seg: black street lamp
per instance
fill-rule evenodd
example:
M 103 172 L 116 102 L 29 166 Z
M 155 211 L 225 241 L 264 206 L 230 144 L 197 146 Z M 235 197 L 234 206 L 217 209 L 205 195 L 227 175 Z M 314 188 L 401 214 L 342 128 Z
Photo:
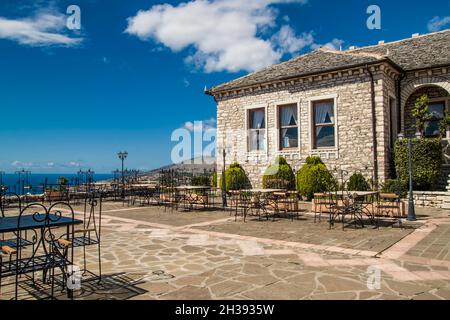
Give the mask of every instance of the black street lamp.
M 223 164 L 222 173 L 222 187 L 221 185 L 222 191 L 222 204 L 223 208 L 225 208 L 227 207 L 226 188 L 226 154 L 225 145 L 222 151 Z
M 125 151 L 121 152 L 123 151 L 119 152 L 118 151 L 118 156 L 121 161 L 122 183 L 122 197 L 124 197 L 125 180 L 124 171 L 124 161 L 127 157 L 128 156 L 128 152 Z
M 415 212 L 414 198 L 413 193 L 413 181 L 412 160 L 412 139 L 414 138 L 404 138 L 404 136 L 401 132 L 398 136 L 399 141 L 400 140 L 407 139 L 408 141 L 408 160 L 409 182 L 409 187 L 408 208 L 408 213 L 407 220 L 410 221 L 415 221 L 417 220 Z
M 3 187 L 3 177 L 5 173 L 6 172 L 0 171 L 0 187 Z

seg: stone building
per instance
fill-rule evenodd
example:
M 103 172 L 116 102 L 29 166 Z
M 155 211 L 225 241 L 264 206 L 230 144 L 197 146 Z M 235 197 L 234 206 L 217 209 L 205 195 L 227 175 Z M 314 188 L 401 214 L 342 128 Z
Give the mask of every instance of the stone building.
M 426 135 L 432 136 L 437 134 L 437 126 L 444 109 L 450 110 L 450 30 L 424 35 L 414 35 L 408 39 L 387 43 L 381 42 L 377 45 L 340 51 L 322 48 L 218 86 L 206 91 L 217 103 L 217 146 L 219 151 L 217 161 L 218 172 L 222 171 L 223 161 L 221 151 L 226 148 L 226 166 L 236 161 L 243 166 L 254 188 L 261 186 L 261 178 L 264 171 L 277 155 L 283 155 L 294 169 L 298 170 L 304 163 L 307 156 L 319 155 L 331 171 L 362 172 L 365 176 L 382 182 L 392 174 L 391 149 L 399 134 L 413 135 L 415 131 L 411 110 L 416 98 L 425 93 L 430 97 L 430 107 L 436 119 L 427 123 Z

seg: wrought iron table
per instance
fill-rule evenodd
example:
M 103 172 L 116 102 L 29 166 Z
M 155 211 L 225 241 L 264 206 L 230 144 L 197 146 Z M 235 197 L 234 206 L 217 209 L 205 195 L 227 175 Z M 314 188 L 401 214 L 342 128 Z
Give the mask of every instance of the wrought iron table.
M 16 234 L 18 241 L 22 241 L 20 234 L 34 229 L 36 235 L 40 234 L 41 239 L 33 242 L 39 244 L 43 243 L 46 231 L 56 228 L 67 227 L 66 233 L 69 234 L 71 226 L 83 224 L 83 220 L 61 216 L 61 215 L 45 213 L 45 214 L 36 213 L 31 215 L 16 216 L 0 217 L 0 234 L 11 233 Z M 16 298 L 17 296 L 17 276 L 20 274 L 25 274 L 29 272 L 34 272 L 35 267 L 41 267 L 45 274 L 50 254 L 53 261 L 57 255 L 58 261 L 55 266 L 61 268 L 72 264 L 68 254 L 55 253 L 44 250 L 44 256 L 40 256 L 36 255 L 37 249 L 33 249 L 33 256 L 27 260 L 22 260 L 21 253 L 15 253 L 20 256 L 16 263 L 11 263 L 7 266 L 0 263 L 0 277 L 4 277 L 16 275 Z M 73 292 L 67 287 L 68 297 L 73 297 Z M 54 242 L 57 239 L 49 239 Z M 16 247 L 20 252 L 21 248 Z M 36 230 L 40 230 L 39 234 Z M 35 260 L 38 265 L 34 262 Z

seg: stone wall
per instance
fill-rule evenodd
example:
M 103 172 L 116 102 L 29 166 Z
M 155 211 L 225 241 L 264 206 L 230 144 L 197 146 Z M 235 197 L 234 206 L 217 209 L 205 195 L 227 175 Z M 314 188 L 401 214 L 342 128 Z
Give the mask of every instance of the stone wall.
M 261 187 L 263 172 L 278 154 L 284 156 L 294 169 L 298 170 L 305 162 L 306 156 L 319 155 L 330 170 L 341 169 L 350 172 L 360 171 L 369 179 L 373 178 L 373 151 L 371 96 L 371 86 L 369 74 L 365 68 L 355 68 L 321 75 L 310 76 L 292 80 L 280 81 L 226 92 L 216 96 L 217 104 L 217 146 L 219 151 L 225 147 L 227 151 L 226 163 L 239 162 L 248 175 L 253 187 Z M 390 99 L 398 100 L 395 79 L 400 74 L 384 63 L 371 67 L 375 81 L 375 89 L 378 175 L 381 183 L 392 175 L 391 151 Z M 412 122 L 410 115 L 403 116 L 405 109 L 410 110 L 408 98 L 412 95 L 421 93 L 421 88 L 428 84 L 439 86 L 445 90 L 434 87 L 427 89 L 432 96 L 444 94 L 450 87 L 450 76 L 445 68 L 437 68 L 432 70 L 409 72 L 402 81 L 401 110 L 401 124 L 403 133 L 405 128 L 411 132 Z M 311 101 L 323 99 L 324 97 L 336 99 L 336 124 L 337 144 L 336 148 L 316 150 L 312 148 L 312 123 Z M 287 151 L 279 151 L 278 106 L 293 103 L 298 105 L 300 133 L 298 149 Z M 267 148 L 264 152 L 251 153 L 247 151 L 247 113 L 250 108 L 266 108 Z M 218 172 L 222 171 L 222 158 L 218 157 Z
M 432 207 L 436 208 L 449 209 L 450 203 L 450 192 L 440 192 L 434 191 L 436 192 L 428 191 L 414 191 L 414 201 L 416 206 L 421 207 Z M 407 204 L 407 200 L 406 201 Z
M 222 149 L 225 143 L 227 150 L 226 165 L 236 161 L 242 165 L 248 175 L 253 187 L 260 187 L 262 175 L 268 164 L 278 155 L 283 155 L 296 171 L 304 164 L 306 156 L 319 155 L 331 171 L 335 168 L 346 170 L 351 173 L 359 170 L 369 178 L 373 178 L 373 151 L 370 77 L 363 68 L 357 70 L 345 71 L 318 79 L 314 78 L 297 81 L 285 87 L 275 86 L 262 86 L 259 91 L 240 93 L 236 92 L 234 95 L 218 99 L 217 121 L 217 140 L 218 148 Z M 310 101 L 321 99 L 325 97 L 336 99 L 337 121 L 336 131 L 338 139 L 336 148 L 313 150 L 311 140 L 311 112 Z M 378 157 L 380 172 L 380 179 L 384 180 L 387 176 L 389 164 L 387 155 L 385 151 L 387 136 L 385 130 L 388 126 L 384 109 L 385 99 L 385 91 L 391 94 L 395 87 L 393 82 L 385 82 L 387 76 L 382 68 L 373 69 L 375 81 L 376 99 L 377 134 L 379 148 Z M 278 106 L 290 103 L 298 103 L 300 130 L 300 146 L 298 150 L 288 151 L 279 151 L 277 111 Z M 253 153 L 247 152 L 246 124 L 248 108 L 265 107 L 268 139 L 268 148 L 265 152 Z M 221 172 L 222 162 L 219 156 L 217 172 Z

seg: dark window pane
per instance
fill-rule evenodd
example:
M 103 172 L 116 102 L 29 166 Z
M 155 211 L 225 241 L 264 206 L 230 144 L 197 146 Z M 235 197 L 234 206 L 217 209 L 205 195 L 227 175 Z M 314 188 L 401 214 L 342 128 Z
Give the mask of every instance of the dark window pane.
M 440 132 L 439 127 L 440 120 L 435 120 L 437 121 L 429 121 L 425 123 L 425 136 L 438 136 Z
M 323 126 L 321 127 L 316 127 L 316 148 L 333 147 L 335 146 L 335 135 L 334 126 Z
M 289 128 L 287 129 L 282 129 L 281 132 L 281 147 L 282 149 L 287 148 L 297 148 L 298 146 L 298 128 Z
M 440 103 L 433 103 L 429 104 L 429 113 L 433 118 L 434 119 L 438 120 L 439 119 L 443 119 L 444 109 L 444 103 L 442 102 L 438 102 Z

